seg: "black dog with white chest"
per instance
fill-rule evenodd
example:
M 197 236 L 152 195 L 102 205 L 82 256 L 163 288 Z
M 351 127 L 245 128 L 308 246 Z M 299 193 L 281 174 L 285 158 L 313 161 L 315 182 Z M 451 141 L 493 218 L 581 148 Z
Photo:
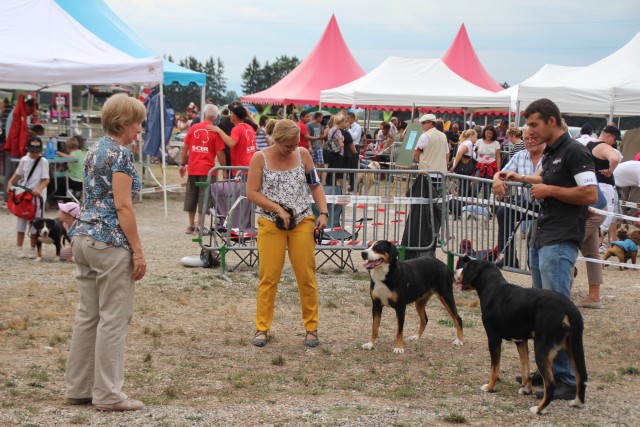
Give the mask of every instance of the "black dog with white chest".
M 399 253 L 397 248 L 389 241 L 380 240 L 375 242 L 368 248 L 362 251 L 361 256 L 366 262 L 363 267 L 370 271 L 370 293 L 372 300 L 373 327 L 370 341 L 361 346 L 365 349 L 373 349 L 378 334 L 383 307 L 387 306 L 395 309 L 397 320 L 397 329 L 394 353 L 404 353 L 403 329 L 407 304 L 414 303 L 420 319 L 419 329 L 416 335 L 408 338 L 415 341 L 421 337 L 428 322 L 425 307 L 431 296 L 436 294 L 453 320 L 457 334 L 457 339 L 452 343 L 456 346 L 463 346 L 463 337 L 462 322 L 457 310 L 453 294 L 453 274 L 442 261 L 429 257 L 422 257 L 404 261 L 398 259 Z
M 455 277 L 457 282 L 461 283 L 463 290 L 476 290 L 479 297 L 483 324 L 487 335 L 491 361 L 489 383 L 482 386 L 481 390 L 488 392 L 495 391 L 499 373 L 502 340 L 511 340 L 515 342 L 519 353 L 522 379 L 522 387 L 518 390 L 518 394 L 531 394 L 532 390 L 529 368 L 528 339 L 534 338 L 535 360 L 538 368 L 544 380 L 544 394 L 538 405 L 530 408 L 533 413 L 542 414 L 552 399 L 556 386 L 551 364 L 561 348 L 567 352 L 575 372 L 576 382 L 576 397 L 569 405 L 576 407 L 584 406 L 587 377 L 583 345 L 583 319 L 577 307 L 565 296 L 553 291 L 533 288 L 524 288 L 508 283 L 494 264 L 487 261 L 475 260 L 465 257 L 466 267 L 457 271 Z
M 37 253 L 38 261 L 42 256 L 42 243 L 53 244 L 56 249 L 56 256 L 59 257 L 62 245 L 66 242 L 70 242 L 64 227 L 59 219 L 37 218 L 33 220 L 32 225 L 36 231 L 37 241 L 36 245 L 37 249 Z

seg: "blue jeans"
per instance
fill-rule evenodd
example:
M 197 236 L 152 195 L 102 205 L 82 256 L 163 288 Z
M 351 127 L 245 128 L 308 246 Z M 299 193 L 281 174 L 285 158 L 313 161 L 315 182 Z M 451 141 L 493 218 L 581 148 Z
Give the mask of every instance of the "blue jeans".
M 555 291 L 570 298 L 570 287 L 573 270 L 574 265 L 577 259 L 579 248 L 577 244 L 572 242 L 563 242 L 542 247 L 538 249 L 530 248 L 529 253 L 530 266 L 533 280 L 533 287 Z M 553 371 L 555 379 L 569 385 L 575 385 L 575 377 L 570 365 L 568 356 L 564 350 L 560 350 L 553 363 Z

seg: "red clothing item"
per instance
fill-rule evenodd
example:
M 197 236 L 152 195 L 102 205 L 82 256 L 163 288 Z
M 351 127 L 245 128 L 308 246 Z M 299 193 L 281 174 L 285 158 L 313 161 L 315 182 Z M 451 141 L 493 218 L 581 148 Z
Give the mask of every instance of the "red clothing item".
M 305 135 L 308 135 L 309 133 L 307 126 L 307 125 L 301 122 L 297 123 L 300 129 L 300 134 L 299 147 L 303 147 L 307 149 L 308 150 L 310 149 L 309 144 L 309 142 L 305 139 Z
M 476 164 L 476 168 L 479 172 L 477 176 L 484 178 L 493 178 L 493 177 L 497 171 L 497 164 L 495 160 L 494 162 L 488 163 L 478 163 Z
M 215 165 L 216 152 L 224 150 L 225 145 L 223 141 L 217 133 L 205 129 L 211 124 L 208 122 L 202 122 L 191 126 L 184 140 L 184 145 L 183 149 L 188 149 L 189 156 L 188 159 L 188 174 L 191 176 L 206 176 Z
M 256 134 L 253 128 L 248 123 L 239 123 L 233 127 L 230 136 L 236 143 L 236 145 L 230 149 L 231 155 L 231 166 L 249 166 L 252 157 L 256 150 Z

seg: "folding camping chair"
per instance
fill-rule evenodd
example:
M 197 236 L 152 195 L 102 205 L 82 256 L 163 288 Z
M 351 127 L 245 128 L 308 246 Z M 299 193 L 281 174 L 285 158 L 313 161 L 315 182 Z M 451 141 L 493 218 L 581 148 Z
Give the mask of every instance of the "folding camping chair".
M 340 269 L 348 267 L 354 272 L 357 271 L 354 265 L 351 254 L 353 248 L 344 248 L 344 246 L 353 246 L 359 243 L 358 238 L 359 226 L 354 227 L 352 232 L 344 226 L 345 222 L 343 216 L 344 212 L 343 205 L 333 202 L 328 201 L 327 206 L 329 215 L 328 218 L 327 227 L 320 233 L 319 240 L 317 244 L 316 255 L 321 254 L 325 255 L 326 259 L 322 260 L 317 266 L 317 270 L 329 262 L 330 262 Z M 341 187 L 335 186 L 324 186 L 326 196 L 342 195 Z M 311 209 L 316 217 L 319 215 L 319 210 L 314 202 Z M 364 218 L 355 221 L 361 224 Z
M 227 180 L 210 183 L 210 194 L 212 202 L 211 212 L 210 241 L 210 247 L 224 247 L 229 251 L 234 251 L 240 260 L 235 266 L 229 268 L 230 272 L 242 264 L 252 267 L 257 264 L 258 258 L 256 244 L 257 231 L 254 226 L 254 212 L 251 204 L 246 197 L 246 187 L 244 182 L 237 180 Z M 247 249 L 240 248 L 247 247 Z

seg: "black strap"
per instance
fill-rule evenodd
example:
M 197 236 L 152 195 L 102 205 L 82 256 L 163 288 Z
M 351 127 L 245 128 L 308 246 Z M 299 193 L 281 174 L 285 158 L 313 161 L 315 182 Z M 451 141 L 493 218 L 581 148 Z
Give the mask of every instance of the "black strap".
M 25 187 L 26 185 L 26 184 L 29 180 L 33 174 L 42 156 L 39 156 L 35 161 L 31 169 L 25 182 Z

